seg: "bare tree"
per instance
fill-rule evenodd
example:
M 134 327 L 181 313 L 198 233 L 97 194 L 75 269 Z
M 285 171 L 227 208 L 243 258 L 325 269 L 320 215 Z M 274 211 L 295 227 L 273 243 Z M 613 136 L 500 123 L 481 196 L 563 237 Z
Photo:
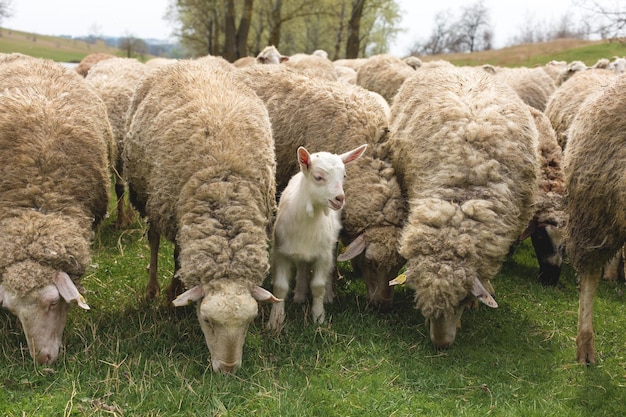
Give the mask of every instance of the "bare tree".
M 6 18 L 11 17 L 12 15 L 12 0 L 0 0 L 0 23 Z
M 451 9 L 438 12 L 435 16 L 435 26 L 429 38 L 425 41 L 421 42 L 419 41 L 414 44 L 410 51 L 410 55 L 435 55 L 447 52 L 448 39 L 451 32 L 450 25 L 452 14 Z
M 589 21 L 593 32 L 599 34 L 603 39 L 612 38 L 622 38 L 626 36 L 626 8 L 623 2 L 619 1 L 615 1 L 609 2 L 597 0 L 573 0 L 574 5 L 586 10 L 588 15 L 586 21 Z
M 350 19 L 348 23 L 348 37 L 346 45 L 346 58 L 358 58 L 360 47 L 360 30 L 361 20 L 365 4 L 365 0 L 352 0 L 352 10 Z
M 132 34 L 128 33 L 118 41 L 118 48 L 124 51 L 127 58 L 146 55 L 147 51 L 147 45 L 145 41 L 141 39 L 134 37 Z
M 452 27 L 456 33 L 458 46 L 462 49 L 457 52 L 472 52 L 485 49 L 483 40 L 492 38 L 492 35 L 486 34 L 486 32 L 492 32 L 490 27 L 489 10 L 484 4 L 484 0 L 481 0 L 473 4 L 463 8 L 460 20 Z

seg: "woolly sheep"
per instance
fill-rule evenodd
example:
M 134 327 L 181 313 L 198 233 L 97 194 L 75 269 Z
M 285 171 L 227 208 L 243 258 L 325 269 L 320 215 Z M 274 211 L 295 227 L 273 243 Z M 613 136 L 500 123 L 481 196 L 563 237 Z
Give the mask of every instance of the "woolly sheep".
M 107 113 L 112 130 L 117 149 L 123 149 L 123 142 L 126 131 L 126 113 L 130 104 L 131 98 L 137 84 L 150 68 L 135 59 L 115 57 L 98 62 L 91 68 L 85 78 L 97 91 L 107 107 Z M 134 213 L 129 203 L 125 201 L 126 184 L 123 180 L 123 164 L 120 150 L 114 163 L 115 190 L 117 198 L 117 210 L 116 227 L 121 228 L 130 225 L 134 219 Z
M 349 84 L 356 85 L 356 76 L 357 74 L 355 70 L 349 67 L 338 65 L 334 65 L 337 76 L 337 80 Z
M 128 128 L 124 151 L 125 170 L 129 183 L 131 199 L 143 216 L 147 217 L 149 226 L 148 235 L 151 249 L 150 278 L 158 289 L 156 260 L 160 235 L 175 243 L 176 268 L 175 277 L 180 279 L 188 290 L 176 298 L 173 303 L 177 307 L 197 300 L 197 315 L 211 355 L 212 366 L 215 371 L 233 372 L 241 366 L 242 350 L 248 326 L 258 313 L 257 300 L 276 300 L 270 293 L 259 286 L 269 272 L 269 235 L 275 204 L 275 163 L 271 127 L 266 109 L 251 90 L 233 80 L 230 73 L 199 62 L 188 60 L 155 69 L 143 79 L 134 94 L 129 111 Z M 172 299 L 177 286 L 174 278 L 168 290 L 168 299 Z
M 402 61 L 411 67 L 416 70 L 416 69 L 420 68 L 423 64 L 422 60 L 415 56 L 408 56 L 404 58 L 403 57 Z
M 355 149 L 340 155 L 323 151 L 311 154 L 303 147 L 298 148 L 297 157 L 300 167 L 300 172 L 293 176 L 281 195 L 274 227 L 272 254 L 272 281 L 274 294 L 283 301 L 289 293 L 289 283 L 293 270 L 296 269 L 296 290 L 294 301 L 302 303 L 306 300 L 306 290 L 309 285 L 312 296 L 311 316 L 314 323 L 322 323 L 325 319 L 324 302 L 325 290 L 335 263 L 333 258 L 341 227 L 340 212 L 345 202 L 343 184 L 345 173 L 345 165 L 359 158 L 368 146 L 363 145 Z M 268 326 L 275 331 L 281 331 L 285 318 L 284 301 L 272 305 Z
M 572 76 L 577 73 L 588 69 L 585 63 L 577 60 L 567 64 L 564 70 L 560 72 L 556 80 L 555 84 L 557 87 L 561 85 L 566 81 Z
M 593 297 L 599 283 L 602 268 L 626 242 L 626 192 L 624 178 L 624 162 L 626 158 L 626 119 L 623 115 L 626 104 L 626 77 L 615 77 L 613 82 L 598 94 L 591 97 L 582 104 L 570 126 L 568 144 L 564 151 L 564 168 L 566 189 L 565 212 L 567 216 L 566 233 L 566 247 L 569 260 L 579 275 L 579 302 L 576 358 L 579 362 L 596 364 L 593 324 Z
M 332 81 L 338 81 L 338 75 L 334 65 L 331 61 L 324 57 L 319 55 L 296 54 L 289 57 L 289 60 L 285 61 L 284 65 L 299 73 L 309 77 L 322 79 Z
M 624 72 L 626 69 L 626 58 L 614 56 L 612 61 L 609 64 L 609 69 L 613 70 L 616 74 L 620 74 Z
M 252 57 L 246 56 L 247 57 L 242 57 L 234 61 L 233 64 L 236 67 L 242 67 L 250 65 L 257 63 L 256 57 Z
M 357 77 L 356 82 L 359 86 L 378 93 L 391 104 L 395 95 L 405 79 L 415 74 L 415 69 L 410 66 L 398 58 L 391 55 L 383 54 L 370 57 L 365 63 L 361 65 L 357 71 Z
M 565 150 L 568 139 L 568 129 L 579 108 L 585 99 L 590 95 L 600 90 L 610 83 L 615 76 L 612 71 L 600 69 L 589 69 L 591 70 L 581 71 L 576 73 L 570 78 L 555 90 L 548 101 L 544 112 L 549 119 L 555 131 L 558 143 Z
M 516 91 L 525 103 L 541 111 L 545 110 L 546 104 L 552 94 L 556 88 L 554 81 L 545 71 L 540 68 L 528 68 L 524 67 L 508 68 L 503 67 L 496 70 L 495 77 L 504 82 Z
M 409 204 L 409 215 L 399 241 L 400 253 L 407 261 L 406 282 L 415 292 L 415 305 L 430 323 L 430 338 L 437 347 L 448 347 L 453 343 L 463 310 L 473 295 L 490 307 L 497 307 L 490 281 L 498 271 L 511 245 L 520 235 L 532 217 L 538 176 L 537 129 L 528 108 L 510 87 L 494 81 L 494 77 L 479 69 L 442 66 L 429 69 L 420 68 L 416 75 L 406 80 L 393 102 L 390 146 L 393 164 Z
M 31 356 L 40 364 L 50 364 L 58 358 L 69 306 L 75 302 L 83 309 L 89 309 L 81 294 L 80 280 L 90 263 L 93 229 L 106 216 L 109 194 L 109 154 L 112 134 L 104 105 L 94 90 L 77 73 L 49 60 L 8 55 L 0 58 L 0 174 L 2 178 L 0 196 L 0 305 L 16 315 L 22 324 Z
M 256 58 L 256 62 L 260 64 L 280 64 L 289 60 L 289 57 L 283 55 L 279 52 L 275 46 L 271 45 L 266 47 L 258 54 Z
M 534 215 L 529 225 L 519 240 L 530 237 L 536 254 L 540 270 L 539 278 L 542 283 L 549 285 L 556 285 L 559 279 L 564 252 L 564 245 L 562 236 L 565 223 L 565 217 L 563 210 L 564 181 L 562 163 L 562 151 L 556 139 L 555 133 L 546 114 L 530 106 L 528 107 L 534 119 L 539 134 L 538 151 L 540 159 L 540 175 L 538 183 L 538 192 Z
M 349 204 L 342 210 L 342 229 L 340 235 L 341 242 L 350 249 L 340 260 L 351 260 L 354 268 L 360 270 L 367 284 L 369 301 L 376 307 L 388 310 L 391 306 L 393 294 L 387 283 L 395 276 L 404 263 L 397 250 L 397 240 L 406 215 L 405 205 L 395 174 L 382 150 L 382 143 L 386 140 L 388 127 L 386 111 L 369 92 L 361 87 L 309 78 L 295 73 L 284 66 L 258 65 L 237 70 L 243 81 L 253 88 L 266 105 L 271 119 L 276 149 L 278 193 L 285 188 L 290 178 L 300 170 L 294 157 L 299 147 L 304 146 L 311 151 L 325 151 L 339 154 L 365 143 L 369 146 L 367 154 L 347 167 L 347 176 L 344 187 Z
M 368 61 L 368 58 L 354 58 L 350 59 L 339 59 L 332 61 L 333 65 L 338 66 L 343 66 L 351 68 L 357 71 L 359 67 L 363 64 Z
M 115 55 L 110 54 L 106 53 L 102 53 L 98 52 L 99 53 L 94 53 L 86 55 L 79 63 L 75 68 L 75 71 L 82 76 L 85 77 L 93 65 L 103 60 L 115 58 Z

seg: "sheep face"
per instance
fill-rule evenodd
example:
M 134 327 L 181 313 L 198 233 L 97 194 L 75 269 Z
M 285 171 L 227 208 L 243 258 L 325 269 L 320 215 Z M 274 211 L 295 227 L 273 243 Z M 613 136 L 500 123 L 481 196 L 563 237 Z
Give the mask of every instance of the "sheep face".
M 10 311 L 18 317 L 23 327 L 31 356 L 40 364 L 52 364 L 58 357 L 67 315 L 71 301 L 76 299 L 81 307 L 86 309 L 90 308 L 82 300 L 75 286 L 67 274 L 59 273 L 53 283 L 33 289 L 24 295 L 20 295 L 4 285 L 0 285 L 0 305 Z
M 243 346 L 249 324 L 258 315 L 258 304 L 249 291 L 244 290 L 239 292 L 219 293 L 206 295 L 198 305 L 197 312 L 201 328 L 211 355 L 212 368 L 215 372 L 232 373 L 241 367 Z

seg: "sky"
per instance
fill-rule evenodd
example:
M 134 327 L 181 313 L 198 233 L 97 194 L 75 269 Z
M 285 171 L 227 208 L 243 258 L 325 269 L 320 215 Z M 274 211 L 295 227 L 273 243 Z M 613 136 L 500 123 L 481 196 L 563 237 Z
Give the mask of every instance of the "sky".
M 95 34 L 106 36 L 132 36 L 144 39 L 152 38 L 166 40 L 170 38 L 173 30 L 172 23 L 164 18 L 170 0 L 12 0 L 14 14 L 2 22 L 2 27 L 46 35 L 69 35 L 74 37 Z M 535 22 L 555 22 L 569 12 L 575 15 L 580 14 L 578 9 L 572 6 L 572 0 L 482 0 L 489 11 L 491 24 L 494 34 L 494 48 L 507 46 L 512 37 L 519 34 L 523 26 Z M 458 18 L 460 8 L 474 3 L 479 0 L 396 0 L 402 11 L 402 20 L 400 26 L 405 29 L 397 37 L 391 48 L 390 53 L 400 56 L 407 55 L 409 48 L 417 41 L 427 39 L 432 32 L 435 14 L 450 9 Z M 623 0 L 600 0 L 610 3 Z

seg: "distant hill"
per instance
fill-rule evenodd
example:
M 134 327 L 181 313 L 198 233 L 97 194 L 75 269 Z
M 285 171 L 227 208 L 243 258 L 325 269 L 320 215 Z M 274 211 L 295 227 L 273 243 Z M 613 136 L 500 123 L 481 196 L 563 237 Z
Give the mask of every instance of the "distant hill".
M 125 56 L 125 52 L 115 46 L 119 38 L 108 37 L 100 39 L 61 37 L 48 36 L 2 28 L 0 28 L 0 52 L 5 53 L 18 52 L 32 56 L 50 59 L 61 62 L 80 62 L 86 55 L 97 52 L 103 52 L 119 56 Z M 142 58 L 147 59 L 172 50 L 173 46 L 161 40 L 143 40 L 148 44 L 149 50 L 155 51 Z
M 419 56 L 424 62 L 439 59 L 447 60 L 457 65 L 475 65 L 490 64 L 500 66 L 532 66 L 544 64 L 552 60 L 563 60 L 569 62 L 579 59 L 589 65 L 593 65 L 599 58 L 609 58 L 626 55 L 626 48 L 625 43 L 618 41 L 591 41 L 576 39 L 559 39 L 540 43 L 518 45 L 501 49 L 469 53 L 426 56 Z M 78 62 L 86 55 L 96 52 L 104 52 L 123 57 L 125 52 L 113 46 L 116 38 L 107 38 L 94 41 L 83 39 L 47 36 L 0 28 L 0 52 L 7 53 L 18 52 L 33 56 L 51 59 L 62 62 Z M 171 45 L 164 47 L 161 40 L 143 40 L 160 46 L 160 51 L 168 51 L 172 53 Z M 146 55 L 144 59 L 150 58 L 155 55 Z

